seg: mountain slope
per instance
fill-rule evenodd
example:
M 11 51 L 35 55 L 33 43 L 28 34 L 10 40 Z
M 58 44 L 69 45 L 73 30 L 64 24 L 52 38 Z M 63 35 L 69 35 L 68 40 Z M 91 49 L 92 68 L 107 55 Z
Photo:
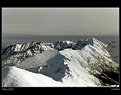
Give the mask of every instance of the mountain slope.
M 119 83 L 119 64 L 115 63 L 111 58 L 110 55 L 106 49 L 107 45 L 104 43 L 94 38 L 90 40 L 86 39 L 85 41 L 81 39 L 75 42 L 71 41 L 60 41 L 53 43 L 34 42 L 26 44 L 17 44 L 9 46 L 3 49 L 2 54 L 2 61 L 3 71 L 2 75 L 4 76 L 5 75 L 6 76 L 2 78 L 2 85 L 5 86 L 36 86 L 31 82 L 35 82 L 39 81 L 43 82 L 49 86 L 50 84 L 45 80 L 49 80 L 51 81 L 53 86 L 105 86 L 118 85 Z M 32 81 L 28 83 L 29 79 L 25 79 L 27 78 L 22 74 L 24 73 L 28 74 L 29 71 L 29 76 L 31 76 L 33 80 Z M 16 84 L 16 81 L 20 79 L 19 74 L 21 75 L 23 84 Z M 43 80 L 39 79 L 37 80 L 33 78 L 33 74 L 40 77 L 40 75 L 41 75 Z M 45 86 L 41 83 L 38 83 L 39 86 Z M 3 72 L 7 69 L 4 68 L 8 68 L 6 73 Z M 12 76 L 16 76 L 15 80 Z M 14 73 L 17 72 L 19 73 Z M 15 85 L 10 85 L 13 84 Z
M 2 86 L 5 87 L 32 87 L 30 86 L 35 87 L 44 86 L 42 87 L 51 86 L 49 87 L 58 86 L 62 86 L 62 83 L 57 82 L 52 79 L 41 74 L 36 74 L 31 72 L 25 71 L 27 70 L 20 69 L 14 66 L 10 66 L 12 67 L 6 67 L 2 69 L 3 72 L 2 73 L 3 77 L 2 75 L 3 82 L 2 80 Z

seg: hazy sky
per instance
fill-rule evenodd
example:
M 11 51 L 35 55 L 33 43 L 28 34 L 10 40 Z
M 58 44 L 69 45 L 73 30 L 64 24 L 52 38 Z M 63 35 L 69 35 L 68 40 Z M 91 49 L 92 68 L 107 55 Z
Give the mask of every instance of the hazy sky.
M 119 8 L 2 8 L 2 33 L 8 33 L 25 34 L 44 35 L 119 35 Z

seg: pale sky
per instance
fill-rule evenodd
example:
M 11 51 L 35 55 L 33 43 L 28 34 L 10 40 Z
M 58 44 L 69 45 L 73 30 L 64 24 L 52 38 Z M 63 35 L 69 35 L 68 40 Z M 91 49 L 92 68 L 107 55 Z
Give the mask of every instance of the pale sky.
M 119 35 L 119 8 L 2 8 L 2 33 L 10 33 L 23 34 L 42 35 Z

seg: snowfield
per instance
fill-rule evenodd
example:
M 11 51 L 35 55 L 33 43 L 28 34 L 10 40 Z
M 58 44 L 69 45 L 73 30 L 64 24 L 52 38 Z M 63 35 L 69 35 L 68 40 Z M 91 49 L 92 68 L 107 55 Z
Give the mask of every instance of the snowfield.
M 18 68 L 14 66 L 10 66 L 12 67 L 6 67 L 2 69 L 4 71 L 1 73 L 5 75 L 1 78 L 5 80 L 2 81 L 2 86 L 5 87 L 73 87 L 77 86 L 77 87 L 81 85 L 82 87 L 86 87 L 91 86 L 89 87 L 93 86 L 97 86 L 96 85 L 93 81 L 95 81 L 93 78 L 92 80 L 90 79 L 95 77 L 91 76 L 90 75 L 83 72 L 81 74 L 80 79 L 79 77 L 75 78 L 69 78 L 65 77 L 63 80 L 63 82 L 53 80 L 53 79 L 42 74 L 38 74 L 31 72 Z M 86 78 L 83 77 L 88 77 Z
M 97 87 L 108 86 L 119 85 L 118 78 L 119 80 L 119 64 L 118 64 L 111 59 L 110 55 L 106 49 L 104 49 L 108 46 L 104 43 L 94 38 L 91 39 L 93 40 L 80 40 L 76 42 L 68 41 L 59 41 L 55 43 L 39 43 L 33 42 L 31 43 L 17 44 L 9 46 L 3 49 L 2 54 L 2 87 Z
M 2 79 L 4 79 L 2 82 L 2 86 L 5 87 L 37 87 L 44 86 L 42 87 L 51 86 L 49 87 L 58 86 L 62 86 L 62 83 L 54 81 L 52 78 L 46 76 L 41 74 L 37 74 L 21 69 L 18 68 L 14 66 L 10 66 L 12 67 L 6 67 L 2 69 L 3 72 L 2 73 L 3 77 L 2 75 Z

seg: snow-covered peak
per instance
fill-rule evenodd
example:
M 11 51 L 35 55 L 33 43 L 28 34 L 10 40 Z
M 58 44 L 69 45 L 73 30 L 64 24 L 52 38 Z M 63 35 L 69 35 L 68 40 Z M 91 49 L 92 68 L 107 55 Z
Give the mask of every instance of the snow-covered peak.
M 23 52 L 27 50 L 32 49 L 36 51 L 36 50 L 40 50 L 41 53 L 41 49 L 44 50 L 52 49 L 52 48 L 61 51 L 59 50 L 63 50 L 67 48 L 78 49 L 80 49 L 89 44 L 90 44 L 96 47 L 104 47 L 107 45 L 102 42 L 97 40 L 98 39 L 93 38 L 89 40 L 88 39 L 84 40 L 86 39 L 81 39 L 77 41 L 67 41 L 69 40 L 62 41 L 58 41 L 53 43 L 39 42 L 34 42 L 20 43 L 11 45 L 6 47 L 2 49 L 2 54 L 9 55 L 9 53 L 18 52 Z
M 118 83 L 119 65 L 114 62 L 110 57 L 110 55 L 106 49 L 105 50 L 106 44 L 94 38 L 91 39 L 81 39 L 77 41 L 58 41 L 54 43 L 39 42 L 23 43 L 22 45 L 22 43 L 11 45 L 3 49 L 2 54 L 2 63 L 3 67 L 2 80 L 2 85 L 5 86 L 44 86 L 43 82 L 44 83 L 49 86 L 51 85 L 48 82 L 52 83 L 53 86 L 100 86 L 108 84 L 109 85 L 117 85 Z M 109 75 L 113 73 L 113 76 Z M 28 78 L 29 76 L 30 80 Z
M 14 57 L 17 58 L 15 62 L 20 62 L 26 58 L 30 57 L 39 53 L 43 53 L 45 51 L 50 51 L 55 50 L 60 51 L 66 49 L 70 49 L 77 50 L 86 49 L 85 47 L 89 45 L 92 45 L 88 48 L 92 48 L 92 47 L 96 49 L 96 50 L 101 52 L 101 54 L 110 58 L 110 56 L 106 49 L 105 48 L 106 44 L 103 43 L 103 42 L 96 40 L 98 39 L 93 38 L 91 39 L 82 39 L 75 41 L 67 41 L 69 40 L 62 41 L 58 41 L 53 43 L 41 42 L 34 42 L 20 43 L 11 45 L 6 47 L 2 49 L 2 60 L 6 63 L 7 60 L 5 59 Z
M 93 42 L 93 46 L 102 47 L 107 47 L 107 44 L 103 43 L 103 42 L 96 39 L 97 38 L 92 38 Z

